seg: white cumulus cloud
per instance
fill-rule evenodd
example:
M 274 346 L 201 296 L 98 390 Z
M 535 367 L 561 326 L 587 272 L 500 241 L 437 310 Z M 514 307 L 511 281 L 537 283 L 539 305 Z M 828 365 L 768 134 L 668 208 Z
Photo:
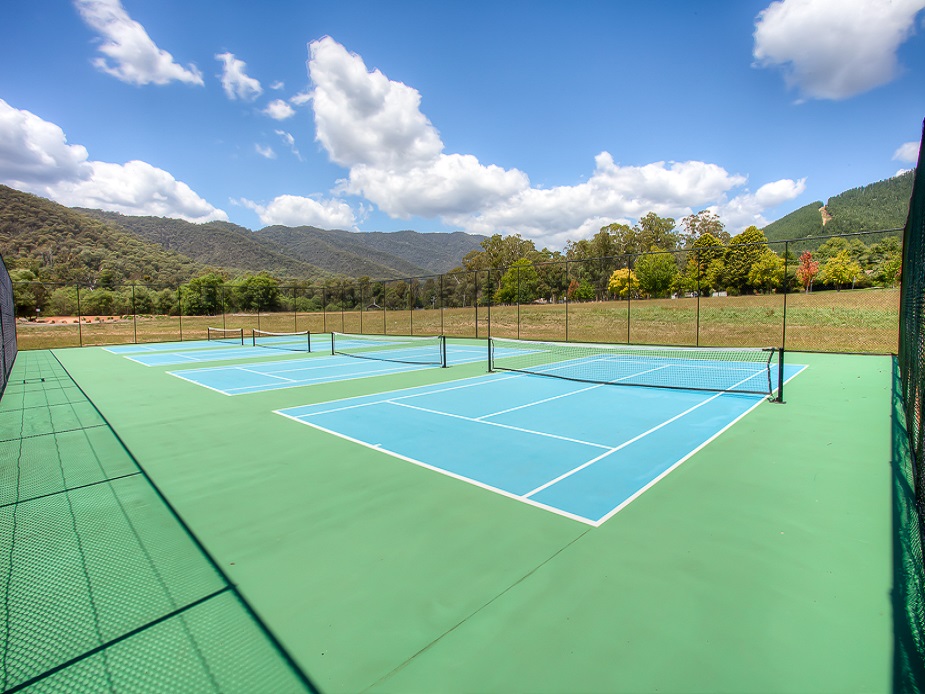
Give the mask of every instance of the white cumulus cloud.
M 289 101 L 293 104 L 297 106 L 301 106 L 311 101 L 312 96 L 310 91 L 304 91 L 298 93 L 291 97 Z
M 258 80 L 247 75 L 245 62 L 237 58 L 229 52 L 218 54 L 214 57 L 223 63 L 223 71 L 220 79 L 224 90 L 227 97 L 232 100 L 253 101 L 262 94 L 263 90 Z
M 436 130 L 419 110 L 420 94 L 409 86 L 390 80 L 378 70 L 369 72 L 360 56 L 352 54 L 328 36 L 310 44 L 309 73 L 315 85 L 313 96 L 318 140 L 328 152 L 334 162 L 344 166 L 367 165 L 382 169 L 407 170 L 416 166 L 432 162 L 442 151 L 443 145 Z
M 918 160 L 920 143 L 915 141 L 903 143 L 894 153 L 892 159 L 898 161 L 910 163 L 916 163 Z
M 295 115 L 295 110 L 285 100 L 277 99 L 270 102 L 264 110 L 263 112 L 269 117 L 280 121 L 285 120 Z
M 328 229 L 353 229 L 356 225 L 356 219 L 353 210 L 346 202 L 336 199 L 320 199 L 290 195 L 281 195 L 273 199 L 270 203 L 263 205 L 247 199 L 240 199 L 237 203 L 256 212 L 264 225 L 311 226 Z
M 259 144 L 255 144 L 255 149 L 258 154 L 263 157 L 267 159 L 275 159 L 277 155 L 273 148 L 269 146 L 263 146 Z
M 762 228 L 770 222 L 762 214 L 763 210 L 771 209 L 796 198 L 806 190 L 805 178 L 796 181 L 789 179 L 783 179 L 763 185 L 754 193 L 744 193 L 736 196 L 729 201 L 714 205 L 708 208 L 719 216 L 730 229 L 739 230 L 752 225 Z
M 0 99 L 0 182 L 15 188 L 47 197 L 64 205 L 86 207 L 139 215 L 153 215 L 180 218 L 195 222 L 227 219 L 227 213 L 210 205 L 186 184 L 177 180 L 168 172 L 141 161 L 118 164 L 90 160 L 86 147 L 68 144 L 64 131 L 57 125 L 44 120 L 29 111 L 19 110 Z
M 808 98 L 837 100 L 851 97 L 892 81 L 900 71 L 896 49 L 914 33 L 916 15 L 925 7 L 925 0 L 780 0 L 771 4 L 756 17 L 753 54 L 758 66 L 782 68 L 786 82 Z
M 120 0 L 75 0 L 75 5 L 83 20 L 102 37 L 98 50 L 106 57 L 99 57 L 92 63 L 101 71 L 127 83 L 138 85 L 154 84 L 161 85 L 176 81 L 200 86 L 204 84 L 200 71 L 193 65 L 184 67 L 175 62 L 171 54 L 159 48 L 149 36 L 142 25 L 130 17 L 123 7 Z
M 421 111 L 421 96 L 413 87 L 391 80 L 378 70 L 368 70 L 361 58 L 328 37 L 310 44 L 309 75 L 315 88 L 311 94 L 318 141 L 334 162 L 347 168 L 347 175 L 338 183 L 338 193 L 360 196 L 394 218 L 438 218 L 448 225 L 474 233 L 517 233 L 545 245 L 562 246 L 568 238 L 587 237 L 611 221 L 636 219 L 651 211 L 676 218 L 724 202 L 746 183 L 746 176 L 728 172 L 719 165 L 701 161 L 659 162 L 635 166 L 617 164 L 611 154 L 603 151 L 595 158 L 593 172 L 585 182 L 548 189 L 533 187 L 526 172 L 483 163 L 471 154 L 446 152 L 438 130 Z M 733 201 L 749 214 L 738 214 L 750 224 L 762 210 L 777 204 L 782 196 L 799 194 L 803 182 L 782 181 L 760 187 L 756 193 Z

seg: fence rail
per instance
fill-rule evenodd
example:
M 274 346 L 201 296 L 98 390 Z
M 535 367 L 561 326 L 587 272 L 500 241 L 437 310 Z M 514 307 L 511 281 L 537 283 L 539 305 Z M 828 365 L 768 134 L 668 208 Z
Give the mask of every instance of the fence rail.
M 107 287 L 37 282 L 14 282 L 20 341 L 22 349 L 160 341 L 205 339 L 207 327 L 292 331 L 421 334 L 484 338 L 490 336 L 569 341 L 707 346 L 783 346 L 791 350 L 895 354 L 898 340 L 900 245 L 897 229 L 765 244 L 749 244 L 515 265 L 404 279 L 345 279 L 327 283 L 292 282 L 286 285 L 261 275 L 238 284 L 197 281 L 174 287 L 134 284 Z M 722 277 L 715 271 L 714 262 L 718 252 L 726 254 Z M 814 274 L 804 261 L 807 251 L 818 259 Z

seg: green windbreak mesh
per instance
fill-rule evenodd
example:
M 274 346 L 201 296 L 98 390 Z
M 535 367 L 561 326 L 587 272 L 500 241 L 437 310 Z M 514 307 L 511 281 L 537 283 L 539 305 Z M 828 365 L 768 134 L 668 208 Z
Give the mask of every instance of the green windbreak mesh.
M 925 569 L 922 552 L 925 521 L 925 391 L 925 172 L 925 124 L 923 124 L 923 136 L 908 217 L 904 233 L 898 364 L 902 414 L 902 437 L 894 436 L 894 457 L 901 469 L 894 470 L 897 532 L 896 553 L 896 593 L 899 599 L 897 608 L 896 691 L 925 691 Z
M 120 692 L 127 691 L 277 692 L 312 691 L 312 684 L 285 654 L 159 494 L 108 425 L 49 351 L 20 354 L 0 406 L 0 691 Z
M 15 308 L 12 281 L 4 262 L 0 259 L 0 396 L 2 394 L 17 356 L 18 351 L 15 318 Z

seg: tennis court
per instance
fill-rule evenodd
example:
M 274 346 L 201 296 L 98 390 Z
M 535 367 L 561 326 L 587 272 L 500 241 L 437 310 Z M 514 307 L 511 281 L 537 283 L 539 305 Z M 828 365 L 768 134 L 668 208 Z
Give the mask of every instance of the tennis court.
M 32 448 L 45 441 L 61 470 L 79 523 L 56 530 L 93 551 L 94 562 L 80 564 L 64 539 L 55 542 L 68 578 L 36 593 L 46 605 L 56 595 L 85 614 L 104 613 L 114 626 L 132 616 L 127 635 L 90 658 L 101 674 L 127 662 L 114 681 L 133 682 L 162 666 L 142 665 L 160 653 L 179 652 L 205 690 L 252 691 L 262 672 L 274 672 L 282 692 L 307 686 L 269 655 L 275 643 L 321 691 L 890 691 L 892 667 L 890 512 L 890 358 L 789 354 L 785 366 L 786 404 L 771 403 L 765 390 L 778 384 L 777 362 L 758 350 L 753 361 L 694 360 L 702 382 L 723 373 L 721 391 L 666 388 L 666 379 L 688 378 L 671 353 L 650 354 L 663 368 L 627 355 L 552 355 L 544 344 L 497 342 L 490 374 L 485 340 L 450 340 L 445 368 L 318 352 L 288 355 L 243 345 L 159 345 L 156 354 L 238 355 L 236 363 L 182 371 L 226 374 L 222 388 L 252 388 L 247 397 L 225 397 L 203 382 L 177 378 L 170 365 L 141 365 L 137 351 L 90 348 L 21 353 L 16 371 L 45 358 L 61 376 L 25 386 L 37 392 L 19 405 L 51 413 L 30 429 L 11 389 L 4 398 L 10 430 Z M 127 488 L 142 470 L 215 564 L 198 565 L 185 533 L 143 530 L 170 525 L 154 499 Z M 333 365 L 283 389 L 244 380 L 323 364 Z M 165 625 L 195 625 L 162 634 L 144 620 L 153 594 L 167 595 Z M 126 531 L 92 540 L 106 512 L 130 519 Z M 638 388 L 574 381 L 574 371 L 603 368 L 606 379 Z M 110 486 L 117 506 L 80 506 L 101 484 Z M 385 352 L 420 349 L 398 340 L 343 349 Z M 49 636 L 67 624 L 66 612 L 52 611 L 41 619 Z M 221 644 L 253 641 L 252 658 L 233 657 Z M 118 448 L 113 433 L 130 459 L 98 469 Z M 207 616 L 222 599 L 232 611 L 218 623 Z M 194 564 L 203 581 L 177 592 Z M 104 562 L 105 548 L 138 561 Z M 547 368 L 559 379 L 523 373 Z M 19 533 L 30 531 L 20 510 Z M 237 610 L 238 594 L 252 613 Z
M 530 375 L 498 373 L 457 382 L 280 410 L 279 414 L 325 432 L 504 495 L 597 526 L 763 401 L 762 396 L 723 392 L 708 394 L 698 391 L 614 388 L 601 384 L 582 385 L 568 380 L 538 378 Z M 803 369 L 799 366 L 789 366 L 787 380 Z M 570 417 L 562 417 L 562 407 L 568 407 Z M 600 416 L 609 412 L 621 413 L 620 417 Z
M 323 336 L 315 344 L 326 345 L 328 351 L 316 352 L 307 358 L 266 361 L 267 351 L 261 348 L 239 348 L 227 354 L 224 350 L 220 352 L 218 359 L 264 357 L 263 361 L 230 366 L 170 371 L 171 375 L 226 395 L 238 395 L 402 373 L 417 369 L 432 368 L 444 365 L 484 362 L 486 358 L 486 348 L 473 345 L 455 345 L 447 349 L 442 341 L 436 338 L 376 337 L 345 336 L 333 347 L 330 336 Z M 176 363 L 168 359 L 160 365 Z

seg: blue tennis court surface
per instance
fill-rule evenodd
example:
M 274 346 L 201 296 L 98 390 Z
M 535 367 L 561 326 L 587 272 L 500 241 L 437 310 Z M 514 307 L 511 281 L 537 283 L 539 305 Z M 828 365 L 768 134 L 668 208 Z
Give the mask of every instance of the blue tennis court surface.
M 104 350 L 115 354 L 126 355 L 188 351 L 198 349 L 207 349 L 223 347 L 234 347 L 235 344 L 203 340 L 195 341 L 129 344 L 105 346 Z
M 253 358 L 265 358 L 269 355 L 279 356 L 279 352 L 274 352 L 262 347 L 248 347 L 223 344 L 221 346 L 208 349 L 183 350 L 125 355 L 130 360 L 149 366 L 165 366 Z
M 227 395 L 236 395 L 288 388 L 407 372 L 414 369 L 433 368 L 433 365 L 409 364 L 343 355 L 315 354 L 304 358 L 238 365 L 191 369 L 168 372 L 172 375 Z M 485 361 L 487 351 L 481 346 L 458 345 L 447 345 L 447 360 L 449 365 Z M 419 349 L 413 347 L 406 350 L 389 350 L 389 356 L 397 358 L 413 358 L 421 353 Z M 263 356 L 267 356 L 267 349 L 255 348 Z M 395 343 L 383 343 L 393 347 Z M 239 353 L 249 348 L 242 348 Z
M 280 410 L 279 414 L 328 433 L 516 499 L 592 525 L 600 525 L 663 476 L 767 398 L 763 396 L 585 384 L 540 376 L 496 373 L 455 382 Z M 784 375 L 789 380 L 804 367 L 787 364 Z

